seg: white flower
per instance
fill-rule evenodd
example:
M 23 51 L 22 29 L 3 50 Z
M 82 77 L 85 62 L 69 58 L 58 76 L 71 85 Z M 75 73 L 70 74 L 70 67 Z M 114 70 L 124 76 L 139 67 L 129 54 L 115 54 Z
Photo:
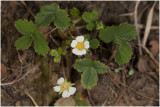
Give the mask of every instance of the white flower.
M 69 97 L 69 96 L 74 94 L 76 92 L 76 88 L 71 86 L 75 85 L 69 82 L 66 81 L 68 80 L 65 80 L 62 76 L 60 79 L 59 78 L 57 82 L 58 86 L 53 87 L 54 91 L 57 92 L 63 93 L 62 94 L 63 99 L 64 98 Z
M 53 87 L 54 91 L 59 92 L 61 88 L 60 86 L 57 86 Z
M 57 82 L 58 84 L 62 84 L 64 82 L 64 78 L 62 76 Z
M 72 49 L 73 47 L 72 53 L 76 54 L 77 55 L 82 55 L 86 54 L 86 50 L 90 47 L 89 45 L 89 41 L 85 41 L 83 36 L 77 36 L 75 41 L 74 39 L 71 44 Z

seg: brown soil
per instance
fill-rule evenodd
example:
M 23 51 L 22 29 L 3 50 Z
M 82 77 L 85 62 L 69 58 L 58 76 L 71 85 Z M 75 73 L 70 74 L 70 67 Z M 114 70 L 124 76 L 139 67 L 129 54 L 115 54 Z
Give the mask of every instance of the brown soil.
M 53 59 L 48 54 L 44 57 L 37 55 L 34 51 L 33 46 L 26 50 L 22 51 L 17 51 L 14 45 L 15 42 L 21 35 L 16 29 L 14 25 L 15 21 L 19 19 L 25 19 L 34 21 L 34 18 L 29 11 L 30 9 L 34 15 L 39 12 L 41 6 L 49 4 L 54 2 L 33 1 L 29 1 L 25 2 L 27 6 L 26 8 L 21 1 L 3 1 L 1 4 L 1 56 L 2 69 L 1 72 L 2 76 L 1 97 L 1 102 L 2 106 L 32 106 L 34 105 L 27 93 L 32 96 L 39 106 L 53 106 L 57 100 L 61 102 L 64 100 L 60 100 L 61 96 L 54 92 L 52 87 L 56 85 L 56 82 L 59 77 L 63 76 L 62 69 L 63 69 L 62 64 L 57 64 L 53 63 Z M 98 84 L 89 91 L 83 89 L 81 84 L 80 79 L 81 74 L 72 68 L 70 80 L 75 83 L 76 83 L 77 93 L 82 93 L 84 98 L 89 101 L 91 105 L 96 106 L 103 106 L 101 105 L 110 106 L 159 106 L 159 73 L 157 73 L 159 69 L 155 65 L 146 52 L 143 49 L 143 56 L 139 56 L 137 45 L 132 46 L 134 60 L 133 65 L 127 64 L 126 63 L 125 68 L 115 74 L 114 69 L 103 75 L 99 75 L 99 79 Z M 134 18 L 133 14 L 136 2 L 124 1 L 109 2 L 109 1 L 98 2 L 88 1 L 80 2 L 66 1 L 64 2 L 57 2 L 61 8 L 66 9 L 70 9 L 73 7 L 77 7 L 81 12 L 88 11 L 94 9 L 99 9 L 99 19 L 103 21 L 106 26 L 113 25 L 117 25 L 124 22 L 127 22 L 134 25 Z M 141 41 L 143 37 L 146 24 L 148 13 L 154 2 L 145 1 L 141 1 L 139 5 L 138 12 L 139 19 L 137 23 L 141 23 L 145 27 L 140 29 Z M 151 52 L 158 61 L 159 56 L 157 43 L 159 44 L 159 29 L 152 29 L 149 35 L 147 43 L 147 47 Z M 103 45 L 103 53 L 100 52 L 100 48 L 93 52 L 95 59 L 99 60 L 104 63 L 107 64 L 112 52 L 110 44 L 100 44 Z M 159 2 L 157 2 L 154 9 L 153 20 L 152 26 L 158 26 L 159 18 Z M 88 32 L 84 29 L 80 30 L 80 34 L 89 33 L 95 37 L 97 36 L 96 31 L 91 32 L 93 33 Z M 129 78 L 128 79 L 126 75 L 131 68 L 133 68 L 135 72 L 134 75 Z M 108 65 L 114 68 L 118 67 L 116 63 L 113 61 Z M 58 48 L 49 41 L 48 40 L 50 48 Z M 77 57 L 73 55 L 72 59 L 74 60 Z M 131 13 L 131 15 L 123 16 L 128 13 Z M 72 105 L 76 102 L 74 102 L 69 105 Z M 153 49 L 152 46 L 157 47 Z M 59 39 L 56 41 L 61 42 Z M 156 42 L 150 42 L 155 40 Z M 66 65 L 64 65 L 66 71 Z

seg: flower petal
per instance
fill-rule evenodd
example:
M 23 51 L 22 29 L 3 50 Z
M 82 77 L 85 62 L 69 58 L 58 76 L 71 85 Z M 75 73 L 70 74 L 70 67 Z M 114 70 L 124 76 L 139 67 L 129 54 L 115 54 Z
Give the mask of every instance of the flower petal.
M 74 87 L 70 87 L 69 90 L 70 95 L 72 95 L 76 92 L 76 88 Z
M 87 50 L 89 47 L 89 42 L 87 41 L 84 42 L 84 46 Z
M 62 93 L 62 97 L 65 98 L 70 96 L 70 93 L 68 91 L 65 91 Z
M 78 55 L 83 55 L 83 51 L 82 50 L 78 50 Z
M 64 82 L 64 78 L 62 76 L 57 82 L 58 84 L 62 84 Z
M 82 51 L 82 54 L 86 54 L 86 50 L 84 48 Z
M 75 48 L 72 50 L 72 53 L 76 54 L 77 56 L 78 54 L 78 50 L 79 49 Z
M 53 88 L 55 92 L 59 92 L 61 88 L 60 86 L 57 86 L 53 87 Z
M 73 40 L 71 44 L 72 49 L 73 48 L 76 47 L 76 46 L 78 42 L 77 40 Z
M 82 36 L 77 36 L 76 39 L 78 42 L 83 42 L 84 41 L 84 37 Z

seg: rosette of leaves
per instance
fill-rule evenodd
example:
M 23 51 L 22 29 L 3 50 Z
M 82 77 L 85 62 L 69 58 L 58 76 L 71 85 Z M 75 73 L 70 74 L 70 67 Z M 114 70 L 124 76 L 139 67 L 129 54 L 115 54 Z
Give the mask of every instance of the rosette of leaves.
M 37 27 L 40 28 L 44 27 L 48 25 L 53 22 L 54 22 L 54 25 L 58 28 L 62 29 L 66 29 L 70 24 L 70 18 L 68 17 L 68 13 L 64 10 L 63 9 L 59 9 L 59 6 L 55 3 L 51 4 L 45 6 L 42 6 L 39 13 L 36 15 L 35 19 Z
M 64 56 L 66 53 L 67 52 L 61 49 L 63 48 L 58 48 L 58 51 L 54 49 L 51 50 L 50 53 L 51 56 L 54 56 L 54 62 L 56 63 L 60 63 L 61 59 L 61 55 L 63 54 Z
M 90 89 L 97 84 L 98 80 L 98 74 L 103 74 L 107 72 L 108 70 L 108 69 L 105 65 L 98 61 L 92 61 L 91 59 L 85 58 L 82 60 L 80 59 L 76 60 L 75 65 L 74 63 L 74 67 L 78 72 L 82 72 L 81 80 L 82 84 L 85 89 Z
M 84 12 L 82 16 L 82 19 L 89 24 L 86 25 L 86 29 L 90 31 L 91 31 L 95 28 L 96 24 L 96 22 L 98 19 L 98 10 L 93 10 L 90 12 Z
M 25 36 L 20 37 L 17 41 L 16 39 L 15 46 L 17 50 L 22 49 L 22 50 L 27 49 L 31 46 L 32 42 L 34 42 L 34 46 L 35 52 L 37 52 L 39 54 L 43 55 L 47 54 L 50 49 L 49 50 L 48 44 L 43 34 L 39 32 L 38 31 L 37 27 L 36 26 L 33 22 L 26 20 L 22 20 L 20 19 L 15 22 L 15 26 L 18 31 L 24 35 Z
M 107 43 L 111 42 L 112 41 L 113 41 L 114 45 L 118 45 L 119 47 L 116 53 L 114 58 L 116 62 L 120 65 L 126 63 L 128 63 L 129 59 L 130 59 L 132 54 L 132 50 L 130 46 L 127 43 L 127 41 L 129 41 L 133 40 L 136 36 L 136 30 L 135 26 L 132 25 L 127 23 L 123 23 L 118 26 L 108 26 L 105 28 L 100 30 L 99 37 L 101 40 Z

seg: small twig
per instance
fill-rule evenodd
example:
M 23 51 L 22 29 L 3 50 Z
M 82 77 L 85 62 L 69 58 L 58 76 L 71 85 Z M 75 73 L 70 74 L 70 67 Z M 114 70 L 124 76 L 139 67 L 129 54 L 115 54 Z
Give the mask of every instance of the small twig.
M 147 19 L 147 22 L 145 30 L 142 44 L 144 45 L 142 46 L 145 46 L 149 35 L 151 26 L 152 24 L 152 20 L 154 9 L 155 6 L 157 1 L 155 1 L 152 7 L 149 12 Z
M 21 1 L 21 2 L 27 9 L 30 14 L 35 18 L 35 16 L 31 10 L 29 7 L 28 9 L 28 7 L 24 1 Z
M 110 63 L 114 57 L 117 51 L 119 46 L 116 44 L 116 46 L 113 52 L 111 58 L 110 56 L 109 63 Z
M 66 76 L 64 66 L 63 61 L 64 63 L 63 59 L 63 55 L 62 57 L 62 70 L 64 78 L 66 78 Z
M 136 28 L 137 34 L 138 43 L 140 44 L 141 42 L 139 32 L 138 25 L 137 14 L 138 6 L 140 2 L 141 1 L 137 1 L 135 6 L 134 15 L 134 19 Z M 142 55 L 142 50 L 140 46 L 139 49 L 139 54 Z
M 38 105 L 31 95 L 26 91 L 25 94 L 26 92 L 26 94 L 31 100 L 36 107 L 38 107 Z
M 126 13 L 118 15 L 120 16 L 133 16 L 134 14 L 132 11 L 131 13 Z
M 151 28 L 149 29 L 154 30 L 159 30 L 159 26 L 151 26 Z M 138 28 L 140 29 L 144 29 L 146 27 L 142 24 L 138 24 Z

